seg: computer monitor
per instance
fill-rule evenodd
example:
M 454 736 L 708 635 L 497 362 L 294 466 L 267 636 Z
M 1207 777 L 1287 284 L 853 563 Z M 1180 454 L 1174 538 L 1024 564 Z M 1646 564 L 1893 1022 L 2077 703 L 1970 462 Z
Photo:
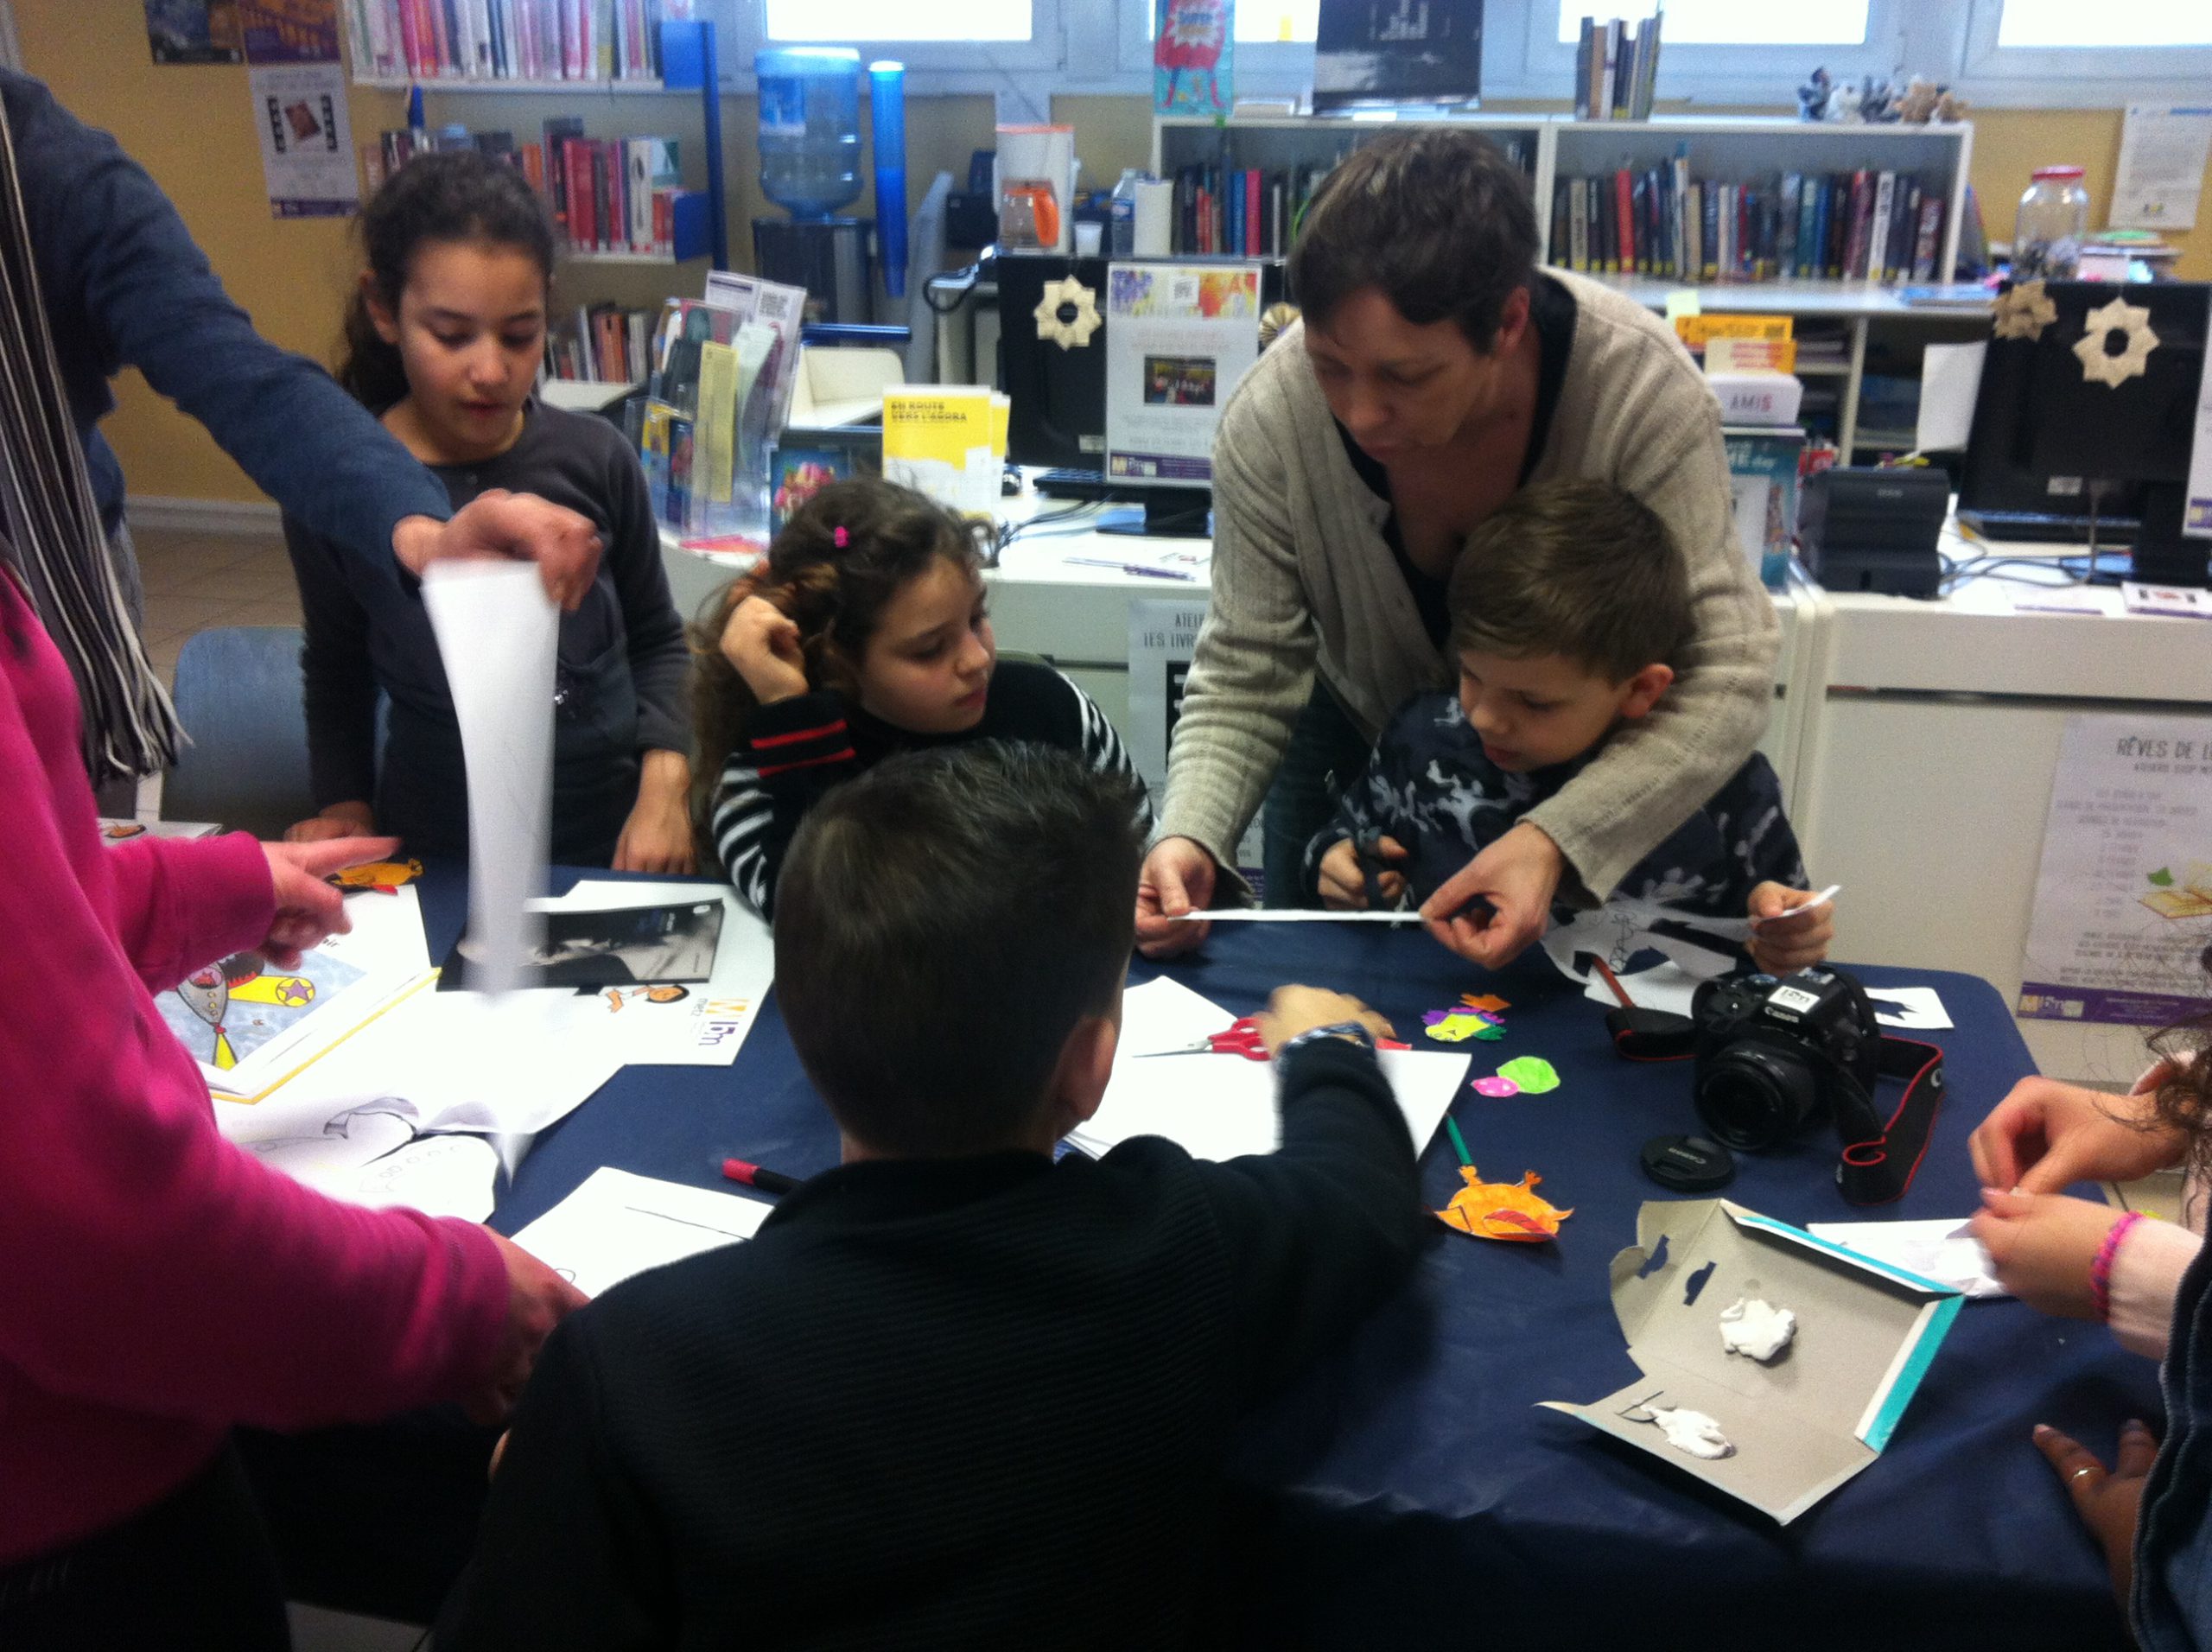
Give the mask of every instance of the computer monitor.
M 2021 326 L 2042 322 L 2034 337 L 1991 338 L 1959 491 L 1960 518 L 1988 537 L 2132 544 L 2137 577 L 2162 583 L 2204 584 L 2209 542 L 2182 536 L 2183 511 L 2212 302 L 2212 287 L 2202 283 L 2046 282 L 2042 291 L 2053 313 L 2045 320 L 2023 306 Z M 2092 332 L 2091 318 L 2117 302 L 2145 314 L 2150 342 L 2139 372 L 2110 384 L 2094 376 L 2077 347 Z M 2130 334 L 2101 324 L 2093 350 L 2119 359 L 2129 350 Z
M 1101 530 L 1202 537 L 1207 532 L 1211 489 L 1205 484 L 1107 477 L 1108 258 L 1005 254 L 993 259 L 988 273 L 995 278 L 1000 317 L 999 385 L 1010 397 L 1007 454 L 1013 463 L 1080 474 L 1051 479 L 1053 491 L 1144 505 L 1143 524 L 1101 523 Z M 1054 338 L 1045 336 L 1034 317 L 1047 285 L 1071 275 L 1095 295 L 1100 322 L 1084 341 L 1065 347 Z M 1278 301 L 1284 289 L 1282 265 L 1276 260 L 1261 264 L 1261 309 Z M 1182 265 L 1246 262 L 1179 257 L 1169 262 Z M 1224 403 L 1234 385 L 1211 385 L 1212 392 Z

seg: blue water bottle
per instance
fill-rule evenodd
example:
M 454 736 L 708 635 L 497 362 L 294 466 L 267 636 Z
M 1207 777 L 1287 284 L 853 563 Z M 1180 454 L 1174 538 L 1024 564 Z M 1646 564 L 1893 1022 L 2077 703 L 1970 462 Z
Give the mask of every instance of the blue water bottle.
M 827 219 L 860 194 L 858 109 L 860 59 L 851 48 L 806 47 L 762 50 L 754 56 L 760 110 L 760 182 L 766 195 L 800 220 Z
M 892 298 L 904 297 L 907 260 L 906 175 L 902 62 L 881 60 L 869 66 L 877 227 L 884 290 Z

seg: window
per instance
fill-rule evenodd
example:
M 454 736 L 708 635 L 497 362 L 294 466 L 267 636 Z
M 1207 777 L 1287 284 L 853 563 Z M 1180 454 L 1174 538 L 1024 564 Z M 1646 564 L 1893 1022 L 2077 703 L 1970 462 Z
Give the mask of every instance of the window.
M 1234 38 L 1239 45 L 1270 43 L 1312 44 L 1316 38 L 1319 0 L 1239 0 L 1232 8 Z M 1145 0 L 1126 0 L 1138 9 L 1142 17 L 1144 37 L 1147 41 L 1157 36 L 1157 8 Z
M 2093 6 L 2080 0 L 1973 0 L 1965 46 L 1963 94 L 1984 103 L 2041 104 L 2054 106 L 2109 106 L 2133 103 L 2202 103 L 2207 78 L 2212 76 L 2212 8 L 2202 0 L 2103 0 Z
M 1999 48 L 2129 48 L 2212 46 L 2212 8 L 2201 0 L 2135 0 L 2134 3 L 2102 3 L 2090 10 L 2076 0 L 2003 0 L 1996 41 Z
M 1869 0 L 1798 0 L 1787 6 L 1777 6 L 1772 0 L 1673 0 L 1666 6 L 1662 31 L 1663 49 L 1686 45 L 1771 47 L 1865 43 L 1868 36 Z M 1579 41 L 1581 18 L 1594 15 L 1588 0 L 1558 0 L 1557 41 L 1571 45 Z M 1654 0 L 1608 0 L 1601 9 L 1606 16 L 1632 22 L 1652 15 Z
M 917 5 L 911 0 L 765 0 L 765 35 L 771 41 L 823 43 L 919 41 L 978 41 L 1027 42 L 1033 36 L 1032 0 L 961 0 L 958 4 Z

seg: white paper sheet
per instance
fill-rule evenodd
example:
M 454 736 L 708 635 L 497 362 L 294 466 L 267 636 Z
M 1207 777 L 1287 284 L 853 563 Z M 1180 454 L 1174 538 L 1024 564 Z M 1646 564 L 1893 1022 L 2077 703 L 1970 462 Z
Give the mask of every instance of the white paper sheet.
M 1632 975 L 1618 977 L 1637 1007 L 1689 1015 L 1696 989 L 1705 979 L 1669 962 Z M 1586 982 L 1584 996 L 1609 1008 L 1619 1007 L 1619 1001 L 1602 976 L 1593 970 Z
M 490 1146 L 478 1135 L 418 1135 L 418 1116 L 411 1103 L 396 1096 L 321 1096 L 304 1084 L 293 1084 L 266 1102 L 250 1104 L 216 1099 L 214 1108 L 219 1132 L 282 1172 L 329 1196 L 372 1207 L 403 1205 L 432 1214 L 480 1222 L 491 1213 L 499 1163 Z
M 1700 980 L 1725 974 L 1737 963 L 1751 930 L 1748 918 L 1731 919 L 1681 912 L 1656 902 L 1618 897 L 1548 931 L 1541 943 L 1552 962 L 1568 978 L 1586 986 L 1596 972 L 1577 969 L 1574 956 L 1582 952 L 1600 957 L 1618 975 L 1628 968 L 1630 960 L 1641 951 L 1656 950 L 1689 976 Z
M 1879 1025 L 1901 1030 L 1937 1030 L 1951 1028 L 1955 1024 L 1942 1005 L 1936 989 L 1925 987 L 1868 988 Z
M 1217 1160 L 1274 1151 L 1281 1141 L 1274 1064 L 1225 1054 L 1141 1057 L 1139 1052 L 1173 1048 L 1227 1028 L 1235 1018 L 1229 1012 L 1173 979 L 1162 977 L 1125 992 L 1122 1036 L 1108 1091 L 1096 1115 L 1069 1140 L 1085 1152 L 1098 1155 L 1135 1135 L 1154 1134 L 1174 1140 L 1197 1158 Z M 1385 1051 L 1379 1057 L 1407 1121 L 1417 1152 L 1426 1147 L 1467 1076 L 1470 1058 L 1464 1054 Z
M 603 1166 L 556 1206 L 513 1236 L 516 1242 L 593 1296 L 641 1272 L 753 1236 L 773 1206 L 763 1201 L 646 1178 Z
M 489 1217 L 494 1205 L 499 1160 L 490 1144 L 480 1135 L 445 1134 L 418 1138 L 354 1173 L 348 1183 L 323 1188 L 335 1197 L 372 1208 L 406 1207 L 428 1214 L 481 1223 Z
M 544 591 L 538 569 L 528 562 L 443 559 L 429 565 L 423 580 L 423 599 L 439 646 L 460 729 L 467 772 L 471 842 L 469 942 L 485 987 L 495 992 L 513 988 L 537 930 L 524 905 L 543 887 L 549 841 L 555 677 L 559 611 Z
M 1967 344 L 1929 344 L 1924 348 L 1916 443 L 1922 452 L 1962 451 L 1967 445 L 1987 347 L 1986 340 Z
M 1815 1236 L 1960 1290 L 1969 1298 L 1997 1298 L 2008 1294 L 1991 1275 L 1989 1257 L 1957 1218 L 1812 1223 L 1806 1229 Z
M 2195 226 L 2208 153 L 2212 153 L 2212 108 L 2202 105 L 2185 107 L 2135 104 L 2126 106 L 2120 149 L 2107 219 L 2109 226 L 2184 232 Z

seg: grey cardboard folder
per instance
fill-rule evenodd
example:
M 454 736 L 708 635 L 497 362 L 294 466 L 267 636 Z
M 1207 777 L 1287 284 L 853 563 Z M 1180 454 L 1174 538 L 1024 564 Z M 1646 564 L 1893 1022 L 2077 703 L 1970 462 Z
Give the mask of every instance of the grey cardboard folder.
M 1593 1405 L 1545 1402 L 1788 1523 L 1872 1462 L 1884 1447 L 1961 1305 L 1958 1291 L 1849 1251 L 1726 1200 L 1646 1202 L 1638 1211 L 1637 1246 L 1620 1251 L 1611 1266 L 1611 1297 L 1641 1378 Z M 1796 1315 L 1795 1338 L 1770 1363 L 1724 1350 L 1719 1315 L 1739 1299 L 1758 1299 Z M 1727 1457 L 1703 1459 L 1674 1446 L 1649 1418 L 1652 1406 L 1688 1408 L 1713 1418 L 1735 1450 Z

